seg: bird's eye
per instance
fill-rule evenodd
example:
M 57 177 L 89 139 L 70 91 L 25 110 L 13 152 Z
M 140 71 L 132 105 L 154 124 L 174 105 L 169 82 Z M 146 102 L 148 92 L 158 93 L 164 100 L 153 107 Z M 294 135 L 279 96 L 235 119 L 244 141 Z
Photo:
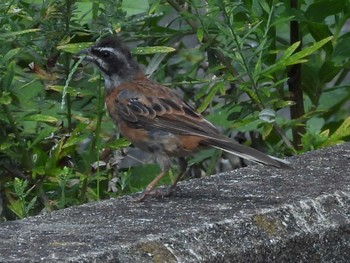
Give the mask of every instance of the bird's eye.
M 110 52 L 106 51 L 105 51 L 101 52 L 102 59 L 103 58 L 110 58 L 111 55 Z

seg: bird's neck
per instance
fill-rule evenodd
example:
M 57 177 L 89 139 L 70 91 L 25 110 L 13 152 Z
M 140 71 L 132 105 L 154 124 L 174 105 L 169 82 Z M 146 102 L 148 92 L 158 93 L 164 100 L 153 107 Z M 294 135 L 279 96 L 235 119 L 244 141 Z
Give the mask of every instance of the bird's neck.
M 133 74 L 129 76 L 125 77 L 115 76 L 104 75 L 105 88 L 108 93 L 124 84 L 134 81 L 145 79 L 146 79 L 146 76 L 141 72 L 136 73 L 138 74 Z

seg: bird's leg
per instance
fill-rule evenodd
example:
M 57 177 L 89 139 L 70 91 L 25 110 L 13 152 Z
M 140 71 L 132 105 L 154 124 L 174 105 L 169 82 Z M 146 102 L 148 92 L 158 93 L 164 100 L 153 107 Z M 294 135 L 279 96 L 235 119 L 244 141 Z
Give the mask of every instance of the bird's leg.
M 157 154 L 156 161 L 159 165 L 161 169 L 161 173 L 150 183 L 149 183 L 139 199 L 138 200 L 138 201 L 142 201 L 145 200 L 146 197 L 152 194 L 152 191 L 154 188 L 165 174 L 169 171 L 171 162 L 168 156 L 163 153 L 162 153 L 158 155 Z M 154 194 L 159 195 L 158 191 Z
M 148 184 L 141 196 L 137 201 L 144 201 L 147 196 L 152 195 L 152 191 L 153 189 L 161 179 L 167 172 L 168 171 L 162 171 L 152 182 Z
M 183 157 L 179 157 L 178 159 L 179 163 L 179 167 L 180 169 L 179 173 L 175 179 L 175 180 L 168 190 L 169 191 L 162 196 L 171 196 L 175 191 L 177 183 L 181 180 L 187 169 L 188 164 L 185 158 Z

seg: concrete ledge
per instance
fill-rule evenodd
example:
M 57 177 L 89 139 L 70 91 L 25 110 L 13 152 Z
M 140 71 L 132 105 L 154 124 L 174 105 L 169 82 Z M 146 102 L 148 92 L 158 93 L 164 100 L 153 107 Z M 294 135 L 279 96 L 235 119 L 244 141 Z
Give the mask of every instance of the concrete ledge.
M 172 198 L 158 199 L 149 199 L 142 203 L 131 203 L 127 197 L 88 204 L 18 221 L 0 224 L 0 262 L 203 262 L 349 262 L 350 252 L 350 143 L 312 152 L 290 159 L 296 170 L 284 171 L 266 167 L 254 166 L 201 179 L 196 179 L 181 183 L 179 191 Z

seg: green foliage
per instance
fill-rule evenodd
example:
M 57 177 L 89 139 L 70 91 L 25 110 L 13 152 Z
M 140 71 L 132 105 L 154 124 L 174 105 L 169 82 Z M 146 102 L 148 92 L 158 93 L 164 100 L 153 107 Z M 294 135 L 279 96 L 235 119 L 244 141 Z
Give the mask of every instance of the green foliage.
M 131 0 L 116 1 L 112 0 L 81 1 L 63 0 L 28 1 L 12 0 L 0 6 L 0 118 L 0 189 L 5 209 L 2 215 L 7 219 L 21 218 L 39 213 L 132 192 L 143 189 L 159 170 L 154 164 L 118 170 L 105 155 L 106 149 L 118 150 L 129 145 L 126 140 L 115 135 L 115 127 L 105 112 L 103 82 L 100 75 L 90 67 L 82 67 L 80 61 L 74 56 L 78 51 L 91 45 L 95 40 L 116 32 L 128 42 L 133 42 L 132 49 L 139 62 L 147 66 L 144 71 L 154 79 L 177 90 L 212 122 L 229 134 L 233 131 L 249 133 L 251 138 L 247 143 L 264 147 L 271 155 L 282 155 L 305 151 L 346 141 L 350 138 L 349 100 L 350 36 L 345 30 L 350 14 L 350 3 L 346 0 L 332 1 L 303 1 L 298 8 L 290 8 L 290 1 L 218 1 L 185 1 Z M 200 165 L 208 174 L 214 170 L 221 153 L 210 150 L 195 155 L 190 161 L 191 165 Z M 305 98 L 301 101 L 294 97 L 289 86 L 294 79 L 289 73 L 292 66 L 300 64 L 301 68 L 300 88 Z M 298 21 L 301 39 L 290 44 L 290 21 Z M 288 117 L 293 106 L 304 104 L 305 110 L 295 120 Z M 300 146 L 291 133 L 300 127 L 305 127 Z M 171 176 L 162 182 L 171 183 Z
M 34 187 L 28 189 L 28 181 L 17 178 L 16 177 L 12 183 L 13 185 L 14 192 L 16 195 L 17 199 L 12 200 L 8 206 L 8 207 L 14 214 L 20 218 L 26 217 L 30 215 L 30 212 L 35 204 L 37 200 L 37 196 L 35 196 L 29 201 L 27 201 L 27 198 Z

